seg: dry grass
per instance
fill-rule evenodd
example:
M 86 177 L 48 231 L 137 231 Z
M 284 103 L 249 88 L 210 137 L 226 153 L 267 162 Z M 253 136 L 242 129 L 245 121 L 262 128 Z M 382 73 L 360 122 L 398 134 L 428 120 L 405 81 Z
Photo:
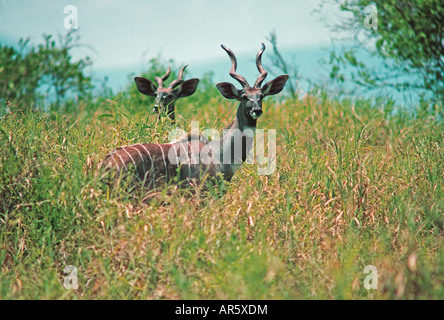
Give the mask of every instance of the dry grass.
M 320 97 L 308 96 L 302 100 L 266 103 L 265 114 L 259 121 L 259 128 L 277 129 L 277 171 L 271 176 L 259 176 L 255 165 L 243 165 L 223 196 L 211 193 L 199 197 L 178 191 L 171 185 L 161 192 L 166 202 L 145 203 L 138 197 L 121 190 L 109 190 L 95 176 L 96 167 L 106 153 L 114 147 L 143 141 L 166 142 L 170 125 L 158 121 L 141 107 L 119 98 L 94 105 L 80 105 L 76 113 L 67 115 L 35 112 L 22 113 L 14 112 L 0 120 L 0 297 L 6 299 L 444 299 L 444 285 L 443 224 L 444 201 L 443 190 L 444 157 L 442 116 L 434 112 L 415 115 L 399 112 L 395 115 L 366 101 L 336 102 Z M 214 97 L 200 109 L 182 102 L 179 126 L 186 129 L 191 120 L 199 120 L 202 128 L 222 128 L 234 117 L 235 105 Z M 78 269 L 79 290 L 68 290 L 63 287 L 63 268 L 71 264 Z M 366 290 L 364 267 L 373 264 L 378 270 L 378 290 Z

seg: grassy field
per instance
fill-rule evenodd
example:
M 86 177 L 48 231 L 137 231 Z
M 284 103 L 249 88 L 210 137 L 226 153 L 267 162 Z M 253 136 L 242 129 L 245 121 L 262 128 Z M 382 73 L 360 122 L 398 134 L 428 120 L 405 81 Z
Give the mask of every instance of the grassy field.
M 11 113 L 0 120 L 0 299 L 444 299 L 444 191 L 444 131 L 442 110 L 425 110 L 418 107 L 415 113 L 392 112 L 393 106 L 365 101 L 335 101 L 321 94 L 292 101 L 268 100 L 264 102 L 264 116 L 258 121 L 258 128 L 277 129 L 277 171 L 269 176 L 259 176 L 254 164 L 244 165 L 236 174 L 224 195 L 207 194 L 198 196 L 168 186 L 162 192 L 166 202 L 142 203 L 141 196 L 127 193 L 122 189 L 109 190 L 96 176 L 97 166 L 106 154 L 115 147 L 140 142 L 167 142 L 170 124 L 157 121 L 149 106 L 119 97 L 93 104 L 80 102 L 61 112 L 26 111 L 18 105 L 10 105 Z M 197 108 L 196 98 L 177 102 L 180 128 L 189 129 L 190 120 L 199 120 L 201 128 L 221 129 L 233 119 L 237 105 L 215 95 Z M 64 269 L 67 265 L 76 266 L 79 286 L 76 290 L 64 288 Z M 376 289 L 366 289 L 365 266 L 374 265 L 377 271 Z

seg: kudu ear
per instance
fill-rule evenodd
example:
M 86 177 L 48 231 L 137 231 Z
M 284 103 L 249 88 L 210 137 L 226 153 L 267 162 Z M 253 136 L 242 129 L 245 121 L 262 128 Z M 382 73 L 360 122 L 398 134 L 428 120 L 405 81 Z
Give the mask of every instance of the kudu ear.
M 194 78 L 193 79 L 185 80 L 180 86 L 177 90 L 178 90 L 178 97 L 180 98 L 189 96 L 195 93 L 196 90 L 200 79 Z
M 216 86 L 220 93 L 227 99 L 233 99 L 240 100 L 240 95 L 239 91 L 233 84 L 226 82 L 221 82 L 216 85 Z
M 282 91 L 289 77 L 288 75 L 281 75 L 270 81 L 265 84 L 262 88 L 262 92 L 263 96 L 274 95 Z
M 149 80 L 145 78 L 141 77 L 135 77 L 134 80 L 139 91 L 144 94 L 150 96 L 156 96 L 157 87 Z

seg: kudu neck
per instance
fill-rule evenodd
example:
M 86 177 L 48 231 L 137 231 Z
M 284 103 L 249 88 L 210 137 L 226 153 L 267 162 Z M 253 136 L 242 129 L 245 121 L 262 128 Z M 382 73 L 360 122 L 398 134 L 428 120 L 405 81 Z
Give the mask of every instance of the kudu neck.
M 252 118 L 246 114 L 246 108 L 241 102 L 239 106 L 234 120 L 230 128 L 224 132 L 221 155 L 222 155 L 226 158 L 232 159 L 231 165 L 226 166 L 224 170 L 228 176 L 232 176 L 240 167 L 241 164 L 246 161 L 247 156 L 251 149 L 253 142 L 256 128 L 257 120 Z
M 173 109 L 172 110 L 171 112 L 169 108 L 165 109 L 167 110 L 159 111 L 158 118 L 159 120 L 164 117 L 167 117 L 173 125 L 174 123 L 175 125 L 175 106 L 174 104 L 170 104 L 169 107 Z
M 231 128 L 234 129 L 238 129 L 242 131 L 249 128 L 250 129 L 256 128 L 257 123 L 257 119 L 254 119 L 247 115 L 246 107 L 242 101 L 239 105 L 236 115 L 236 118 Z

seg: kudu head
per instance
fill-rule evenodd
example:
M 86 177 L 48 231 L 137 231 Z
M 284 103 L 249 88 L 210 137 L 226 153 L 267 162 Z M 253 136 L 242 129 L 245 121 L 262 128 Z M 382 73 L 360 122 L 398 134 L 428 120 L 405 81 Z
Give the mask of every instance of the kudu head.
M 231 60 L 232 66 L 229 74 L 242 85 L 242 89 L 238 90 L 233 84 L 226 82 L 217 83 L 217 88 L 224 97 L 228 99 L 235 99 L 241 102 L 238 112 L 246 117 L 248 122 L 249 121 L 255 122 L 262 114 L 262 100 L 265 96 L 274 95 L 282 91 L 286 82 L 290 76 L 286 75 L 282 75 L 268 82 L 264 86 L 260 86 L 268 74 L 262 66 L 261 58 L 266 46 L 261 41 L 262 47 L 256 57 L 256 64 L 260 74 L 253 87 L 250 86 L 245 78 L 241 75 L 236 73 L 237 65 L 237 61 L 233 52 L 222 44 L 221 46 L 228 54 Z
M 164 81 L 170 76 L 171 67 L 169 66 L 166 72 L 166 74 L 161 77 L 155 77 L 154 80 L 157 84 L 157 86 L 147 79 L 142 77 L 135 77 L 134 80 L 139 91 L 146 95 L 155 97 L 154 111 L 159 114 L 159 118 L 163 115 L 167 115 L 174 123 L 175 117 L 175 101 L 180 98 L 190 96 L 196 91 L 199 79 L 195 78 L 184 81 L 182 78 L 183 72 L 188 65 L 181 68 L 177 79 L 173 81 L 166 87 L 164 87 Z

